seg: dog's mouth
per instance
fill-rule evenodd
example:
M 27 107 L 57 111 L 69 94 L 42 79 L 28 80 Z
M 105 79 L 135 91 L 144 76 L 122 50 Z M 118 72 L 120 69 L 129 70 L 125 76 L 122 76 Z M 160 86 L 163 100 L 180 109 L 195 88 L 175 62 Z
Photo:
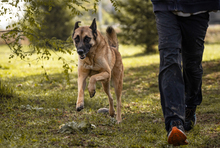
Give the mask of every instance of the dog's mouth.
M 87 49 L 85 49 L 79 48 L 78 50 L 77 48 L 77 52 L 78 54 L 80 59 L 85 59 L 88 52 Z
M 80 57 L 80 59 L 85 59 L 86 57 L 86 55 L 84 53 L 83 55 L 79 55 Z

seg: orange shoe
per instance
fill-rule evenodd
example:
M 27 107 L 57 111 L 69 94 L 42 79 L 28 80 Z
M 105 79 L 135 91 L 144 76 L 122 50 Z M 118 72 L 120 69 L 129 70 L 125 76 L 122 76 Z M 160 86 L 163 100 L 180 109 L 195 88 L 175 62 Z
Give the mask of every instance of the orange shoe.
M 168 136 L 168 142 L 169 144 L 173 144 L 175 146 L 186 145 L 188 144 L 186 135 L 185 135 L 183 126 L 181 121 L 177 120 L 178 121 L 171 121 L 171 125 L 170 130 Z

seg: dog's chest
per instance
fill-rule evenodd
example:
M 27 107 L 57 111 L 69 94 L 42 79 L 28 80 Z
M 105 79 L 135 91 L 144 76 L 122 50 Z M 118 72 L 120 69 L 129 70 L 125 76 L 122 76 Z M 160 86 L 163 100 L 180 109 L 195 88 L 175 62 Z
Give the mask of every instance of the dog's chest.
M 90 70 L 94 68 L 94 67 L 93 63 L 92 65 L 87 63 L 83 63 L 83 67 L 86 69 Z
M 104 62 L 99 59 L 94 59 L 96 58 L 90 59 L 92 58 L 88 58 L 82 61 L 80 61 L 80 65 L 83 66 L 84 69 L 98 71 L 103 67 L 102 64 Z
M 87 62 L 83 62 L 83 68 L 88 69 L 86 70 L 90 70 L 99 71 L 100 69 L 99 63 L 98 65 L 96 62 L 92 62 L 88 63 Z
M 93 60 L 90 60 L 90 59 L 86 57 L 84 60 L 79 59 L 78 64 L 79 62 L 79 66 L 84 67 L 82 68 L 86 69 L 90 70 L 94 68 L 94 64 Z

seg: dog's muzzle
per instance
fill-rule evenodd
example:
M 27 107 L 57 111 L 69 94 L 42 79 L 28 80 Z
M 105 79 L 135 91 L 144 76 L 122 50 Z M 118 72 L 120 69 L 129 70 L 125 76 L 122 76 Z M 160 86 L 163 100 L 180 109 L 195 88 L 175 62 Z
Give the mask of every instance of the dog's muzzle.
M 83 49 L 78 49 L 77 52 L 80 57 L 80 59 L 84 59 L 86 56 L 86 54 L 85 54 Z

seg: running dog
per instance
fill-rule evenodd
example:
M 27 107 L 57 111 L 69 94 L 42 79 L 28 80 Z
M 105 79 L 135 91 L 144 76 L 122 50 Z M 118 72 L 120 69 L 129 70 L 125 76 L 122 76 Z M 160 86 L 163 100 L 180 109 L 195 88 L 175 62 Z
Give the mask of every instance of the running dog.
M 78 96 L 76 104 L 76 110 L 81 111 L 84 107 L 84 92 L 86 85 L 86 81 L 87 77 L 90 77 L 88 86 L 88 90 L 91 98 L 95 95 L 96 83 L 97 81 L 101 81 L 104 90 L 108 97 L 109 101 L 109 115 L 113 117 L 115 114 L 113 103 L 113 99 L 110 92 L 110 81 L 112 81 L 117 99 L 117 113 L 116 118 L 118 123 L 122 121 L 121 116 L 121 98 L 123 85 L 123 81 L 124 71 L 121 54 L 119 53 L 117 36 L 115 30 L 110 26 L 107 28 L 106 33 L 107 39 L 97 30 L 96 20 L 94 19 L 91 26 L 87 26 L 79 27 L 80 21 L 76 22 L 74 27 L 74 31 L 72 37 L 74 43 L 77 49 L 78 57 L 79 55 L 78 62 Z

